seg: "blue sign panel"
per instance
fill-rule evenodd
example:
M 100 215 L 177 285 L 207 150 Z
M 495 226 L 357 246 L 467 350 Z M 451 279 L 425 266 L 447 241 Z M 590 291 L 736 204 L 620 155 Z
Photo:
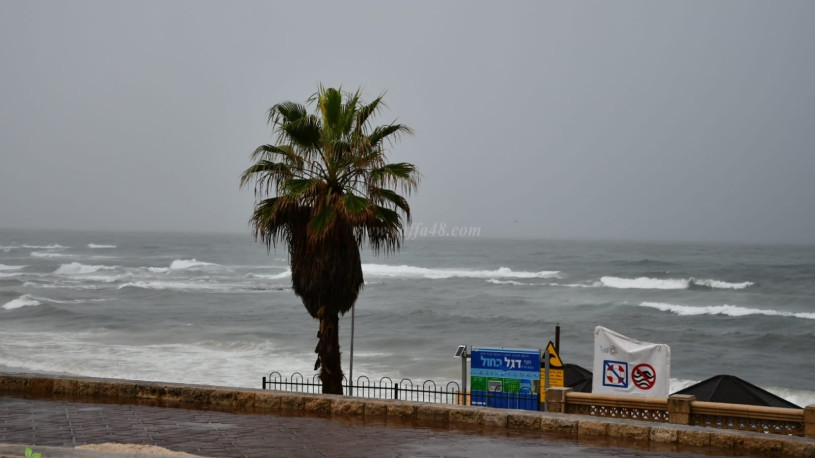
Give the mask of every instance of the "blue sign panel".
M 538 410 L 540 379 L 540 350 L 501 349 L 473 347 L 471 354 L 471 405 L 530 410 Z

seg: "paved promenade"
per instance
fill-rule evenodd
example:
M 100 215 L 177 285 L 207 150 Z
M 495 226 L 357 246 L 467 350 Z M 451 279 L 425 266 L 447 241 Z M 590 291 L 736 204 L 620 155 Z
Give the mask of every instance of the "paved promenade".
M 540 432 L 510 432 L 498 428 L 459 429 L 418 427 L 386 420 L 380 421 L 241 413 L 134 405 L 88 403 L 58 400 L 27 399 L 0 396 L 0 456 L 23 457 L 25 445 L 43 453 L 43 458 L 88 456 L 123 457 L 131 455 L 73 450 L 74 446 L 108 442 L 153 445 L 206 457 L 527 457 L 553 456 L 564 457 L 608 456 L 631 457 L 659 456 L 678 457 L 710 456 L 711 451 L 687 448 L 636 449 L 605 442 L 588 442 L 563 439 Z

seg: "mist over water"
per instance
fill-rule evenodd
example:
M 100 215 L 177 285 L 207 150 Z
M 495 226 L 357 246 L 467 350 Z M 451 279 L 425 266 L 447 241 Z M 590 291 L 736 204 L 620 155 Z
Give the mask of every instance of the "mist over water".
M 591 369 L 594 327 L 599 324 L 639 340 L 668 344 L 672 350 L 671 377 L 674 390 L 717 374 L 736 375 L 801 405 L 815 403 L 815 371 L 808 352 L 815 344 L 815 247 L 694 244 L 493 240 L 478 238 L 420 238 L 405 241 L 402 252 L 386 258 L 363 253 L 364 289 L 356 305 L 354 376 L 447 380 L 460 380 L 460 362 L 452 356 L 458 344 L 514 348 L 543 348 L 554 336 L 555 325 L 562 325 L 561 359 Z M 270 254 L 247 235 L 225 235 L 22 231 L 0 230 L 0 369 L 256 388 L 269 372 L 313 374 L 317 325 L 290 289 L 290 272 L 284 248 Z M 348 313 L 341 322 L 344 369 L 349 372 L 350 317 Z

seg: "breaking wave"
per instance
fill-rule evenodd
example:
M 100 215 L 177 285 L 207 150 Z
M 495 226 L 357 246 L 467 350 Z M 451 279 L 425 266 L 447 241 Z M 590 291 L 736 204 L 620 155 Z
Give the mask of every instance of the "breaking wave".
M 2 306 L 3 309 L 10 310 L 16 309 L 24 307 L 35 306 L 41 305 L 41 302 L 32 296 L 28 294 L 26 294 L 10 301 L 6 303 Z
M 171 264 L 169 268 L 171 270 L 189 269 L 196 268 L 211 266 L 217 266 L 218 264 L 211 263 L 199 261 L 195 259 L 189 260 L 174 260 Z
M 117 246 L 116 245 L 96 244 L 91 243 L 87 245 L 88 248 L 93 249 L 106 249 L 117 248 Z
M 600 284 L 605 287 L 621 289 L 649 289 L 672 290 L 681 290 L 688 289 L 692 287 L 700 287 L 714 289 L 744 289 L 754 285 L 754 282 L 748 282 L 734 283 L 710 279 L 660 279 L 644 277 L 632 278 L 624 278 L 609 276 L 605 276 L 600 278 Z
M 20 266 L 8 265 L 0 264 L 0 271 L 13 271 L 20 270 L 26 267 L 25 265 Z
M 53 258 L 68 257 L 69 255 L 64 254 L 60 253 L 48 252 L 50 251 L 44 252 L 35 252 L 37 251 L 29 253 L 32 257 L 49 258 Z
M 713 315 L 722 315 L 734 317 L 739 317 L 753 315 L 791 317 L 815 320 L 815 313 L 795 312 L 791 312 L 775 310 L 759 309 L 728 305 L 706 306 L 695 306 L 679 305 L 655 302 L 642 302 L 639 306 L 653 308 L 661 311 L 670 312 L 682 316 Z
M 291 270 L 287 270 L 277 274 L 259 274 L 251 273 L 246 275 L 247 278 L 252 278 L 272 280 L 282 279 L 287 278 L 291 276 Z
M 559 271 L 542 271 L 538 272 L 516 271 L 506 267 L 501 267 L 496 270 L 480 270 L 458 269 L 428 268 L 405 265 L 362 264 L 363 274 L 375 277 L 398 278 L 415 278 L 438 279 L 461 278 L 500 279 L 501 278 L 553 278 L 558 276 Z
M 91 265 L 87 265 L 75 262 L 67 264 L 63 264 L 52 273 L 58 275 L 82 275 L 94 273 L 103 270 L 112 270 L 118 268 L 115 266 Z

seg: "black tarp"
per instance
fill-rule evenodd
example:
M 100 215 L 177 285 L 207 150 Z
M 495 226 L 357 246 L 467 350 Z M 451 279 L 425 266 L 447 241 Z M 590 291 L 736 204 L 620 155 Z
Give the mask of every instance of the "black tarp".
M 573 364 L 564 364 L 564 387 L 571 388 L 576 392 L 592 393 L 592 372 L 580 366 Z
M 801 407 L 737 377 L 729 375 L 717 375 L 672 394 L 695 395 L 697 400 L 702 401 L 775 407 L 800 409 Z

